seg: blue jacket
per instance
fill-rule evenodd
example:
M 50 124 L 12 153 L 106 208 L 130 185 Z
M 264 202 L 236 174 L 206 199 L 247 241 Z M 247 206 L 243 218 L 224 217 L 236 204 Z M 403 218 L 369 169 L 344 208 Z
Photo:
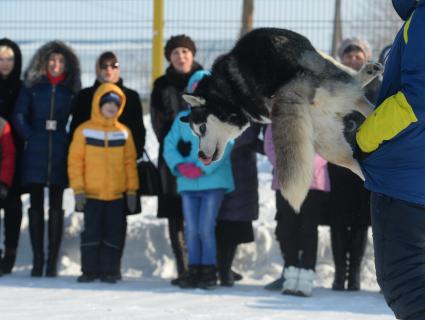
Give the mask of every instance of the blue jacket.
M 179 193 L 183 191 L 197 191 L 215 189 L 225 189 L 225 192 L 231 192 L 234 188 L 234 184 L 230 159 L 230 155 L 233 145 L 233 141 L 227 145 L 222 158 L 218 161 L 213 162 L 206 167 L 198 158 L 199 138 L 192 133 L 189 123 L 183 123 L 180 118 L 189 114 L 191 110 L 186 110 L 179 113 L 174 121 L 172 126 L 164 141 L 164 150 L 163 155 L 166 162 L 171 171 L 177 178 L 177 190 Z M 188 162 L 194 163 L 202 169 L 203 175 L 196 179 L 190 179 L 185 177 L 180 174 L 177 168 L 178 164 Z M 177 149 L 177 144 L 180 139 L 191 143 L 191 149 L 190 153 L 187 157 L 183 157 Z
M 425 205 L 425 61 L 425 0 L 415 1 L 401 1 L 393 0 L 395 8 L 402 18 L 408 19 L 396 36 L 387 61 L 381 89 L 377 102 L 377 107 L 361 126 L 357 134 L 357 143 L 361 150 L 370 154 L 361 164 L 366 179 L 365 186 L 372 191 L 384 194 L 399 199 L 419 204 Z
M 15 127 L 19 135 L 25 142 L 22 157 L 22 183 L 25 185 L 33 183 L 47 185 L 67 186 L 67 154 L 69 142 L 69 135 L 66 130 L 69 116 L 71 109 L 71 100 L 73 96 L 73 92 L 68 88 L 60 84 L 53 87 L 46 78 L 44 80 L 30 87 L 23 87 L 19 95 L 13 117 Z M 50 131 L 46 130 L 46 119 L 57 120 L 57 127 L 55 131 Z

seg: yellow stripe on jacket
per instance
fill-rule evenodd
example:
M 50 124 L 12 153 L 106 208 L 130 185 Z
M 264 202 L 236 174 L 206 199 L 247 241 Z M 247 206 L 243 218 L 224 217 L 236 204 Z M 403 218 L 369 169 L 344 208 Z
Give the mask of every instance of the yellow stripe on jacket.
M 358 145 L 363 152 L 369 153 L 375 151 L 382 142 L 390 140 L 412 123 L 417 122 L 418 120 L 411 106 L 402 92 L 400 90 L 398 93 L 387 98 L 372 114 L 368 116 L 364 123 L 360 127 L 356 137 Z
M 92 118 L 78 127 L 74 134 L 68 156 L 68 173 L 71 187 L 75 193 L 86 193 L 86 197 L 101 200 L 113 200 L 122 198 L 124 192 L 135 193 L 139 186 L 136 162 L 136 150 L 130 130 L 116 120 L 119 116 L 125 103 L 125 97 L 120 88 L 112 84 L 103 84 L 97 90 L 93 98 L 92 113 Z M 109 91 L 114 91 L 122 97 L 122 103 L 114 121 L 103 118 L 100 112 L 99 101 L 101 96 Z

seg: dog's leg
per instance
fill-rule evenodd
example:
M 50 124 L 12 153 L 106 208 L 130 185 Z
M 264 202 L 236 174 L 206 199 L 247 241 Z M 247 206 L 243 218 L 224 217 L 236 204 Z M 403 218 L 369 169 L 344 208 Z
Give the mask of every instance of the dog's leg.
M 383 65 L 377 62 L 374 62 L 370 61 L 365 63 L 362 67 L 354 76 L 354 78 L 358 80 L 361 84 L 363 88 L 364 87 L 367 86 L 370 82 L 383 73 L 384 69 Z
M 309 190 L 313 177 L 314 155 L 314 145 L 313 130 L 311 116 L 306 106 L 297 102 L 298 96 L 294 99 L 286 97 L 280 97 L 277 95 L 275 99 L 272 111 L 272 132 L 274 145 L 276 152 L 276 171 L 280 183 L 282 196 L 287 200 L 297 213 L 298 212 Z

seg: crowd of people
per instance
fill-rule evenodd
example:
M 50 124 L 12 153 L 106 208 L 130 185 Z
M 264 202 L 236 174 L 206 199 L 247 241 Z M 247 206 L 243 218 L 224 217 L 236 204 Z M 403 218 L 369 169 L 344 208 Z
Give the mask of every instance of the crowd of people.
M 81 276 L 76 279 L 80 282 L 103 281 L 113 283 L 121 279 L 121 264 L 127 227 L 126 215 L 136 211 L 140 200 L 136 160 L 144 155 L 145 133 L 141 101 L 136 92 L 124 86 L 118 58 L 112 51 L 103 52 L 95 62 L 96 78 L 92 87 L 81 89 L 79 60 L 72 48 L 60 41 L 51 41 L 42 46 L 32 58 L 21 81 L 21 55 L 18 44 L 3 38 L 0 42 L 1 125 L 2 160 L 0 197 L 4 214 L 4 252 L 1 257 L 1 273 L 10 273 L 14 265 L 22 216 L 21 194 L 30 193 L 29 227 L 33 256 L 32 277 L 57 277 L 57 267 L 63 229 L 64 212 L 62 208 L 63 190 L 69 186 L 74 190 L 75 210 L 84 212 L 84 230 L 81 235 Z M 231 286 L 243 277 L 231 269 L 238 244 L 254 242 L 253 221 L 258 218 L 259 212 L 256 153 L 266 154 L 273 166 L 275 158 L 270 125 L 266 127 L 254 123 L 238 138 L 228 144 L 222 159 L 211 164 L 203 162 L 198 156 L 198 140 L 191 132 L 190 125 L 181 120 L 191 112 L 181 95 L 186 92 L 192 92 L 200 80 L 210 74 L 195 60 L 197 44 L 187 35 L 176 35 L 166 42 L 164 54 L 169 64 L 165 74 L 154 81 L 150 104 L 152 126 L 159 143 L 158 162 L 162 191 L 158 198 L 158 218 L 167 218 L 169 237 L 175 258 L 178 277 L 170 282 L 183 288 L 210 288 L 216 285 Z M 335 270 L 334 290 L 360 290 L 360 266 L 367 239 L 369 193 L 363 188 L 361 180 L 347 170 L 328 163 L 316 154 L 314 182 L 300 213 L 296 214 L 280 193 L 277 178 L 273 177 L 272 187 L 276 192 L 276 238 L 281 249 L 284 266 L 281 278 L 265 288 L 282 290 L 286 294 L 311 296 L 314 281 L 318 238 L 317 226 L 325 220 L 330 224 Z M 358 71 L 372 56 L 367 42 L 351 37 L 342 43 L 339 57 L 342 63 Z M 44 191 L 48 188 L 48 244 L 45 256 L 44 236 L 45 230 Z M 379 84 L 376 80 L 368 88 L 366 93 L 372 101 Z
M 68 186 L 74 190 L 76 211 L 84 212 L 84 230 L 81 235 L 81 274 L 77 282 L 101 281 L 114 283 L 121 279 L 121 263 L 127 226 L 126 215 L 137 211 L 140 203 L 139 184 L 136 161 L 143 156 L 145 137 L 141 100 L 135 91 L 124 86 L 118 56 L 110 51 L 102 52 L 95 63 L 96 79 L 91 87 L 81 89 L 79 60 L 71 47 L 60 41 L 51 41 L 39 48 L 32 58 L 21 80 L 22 57 L 18 45 L 9 39 L 0 39 L 0 141 L 1 145 L 0 202 L 4 212 L 4 251 L 1 255 L 1 273 L 7 274 L 12 271 L 15 262 L 22 216 L 21 194 L 30 193 L 29 228 L 33 256 L 32 277 L 56 277 L 63 229 L 63 192 Z M 189 124 L 181 120 L 191 113 L 181 94 L 192 91 L 203 77 L 211 75 L 195 60 L 197 44 L 187 35 L 176 35 L 166 42 L 164 54 L 169 64 L 165 74 L 154 81 L 150 102 L 150 112 L 153 130 L 159 143 L 158 162 L 162 191 L 158 198 L 158 218 L 167 218 L 169 238 L 175 258 L 178 276 L 170 282 L 182 288 L 209 288 L 218 285 L 231 286 L 243 277 L 231 269 L 238 244 L 254 242 L 253 222 L 259 215 L 258 185 L 256 153 L 266 154 L 274 166 L 275 156 L 270 127 L 253 123 L 240 137 L 228 144 L 221 160 L 210 164 L 198 157 L 198 139 L 192 134 Z M 300 213 L 296 214 L 280 193 L 277 178 L 273 177 L 272 189 L 276 191 L 276 238 L 281 249 L 283 265 L 282 277 L 266 287 L 288 294 L 307 296 L 312 294 L 316 262 L 319 224 L 330 224 L 335 268 L 334 290 L 360 290 L 360 267 L 367 240 L 369 196 L 360 179 L 346 169 L 329 164 L 316 154 L 314 182 Z M 342 63 L 358 71 L 372 55 L 368 43 L 353 37 L 342 42 L 339 57 Z M 45 222 L 44 189 L 48 189 L 47 255 L 44 244 Z M 380 81 L 374 81 L 366 90 L 367 97 L 373 102 Z

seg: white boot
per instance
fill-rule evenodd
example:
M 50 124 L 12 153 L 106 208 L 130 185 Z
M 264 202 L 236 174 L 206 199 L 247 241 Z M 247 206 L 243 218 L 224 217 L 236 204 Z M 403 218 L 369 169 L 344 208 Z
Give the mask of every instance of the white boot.
M 300 274 L 300 269 L 292 266 L 284 269 L 284 280 L 282 289 L 282 293 L 287 294 L 296 294 L 297 290 L 299 274 Z
M 314 285 L 313 283 L 315 278 L 315 273 L 313 270 L 309 269 L 300 269 L 299 278 L 298 284 L 296 290 L 298 294 L 299 295 L 307 297 L 311 296 Z

